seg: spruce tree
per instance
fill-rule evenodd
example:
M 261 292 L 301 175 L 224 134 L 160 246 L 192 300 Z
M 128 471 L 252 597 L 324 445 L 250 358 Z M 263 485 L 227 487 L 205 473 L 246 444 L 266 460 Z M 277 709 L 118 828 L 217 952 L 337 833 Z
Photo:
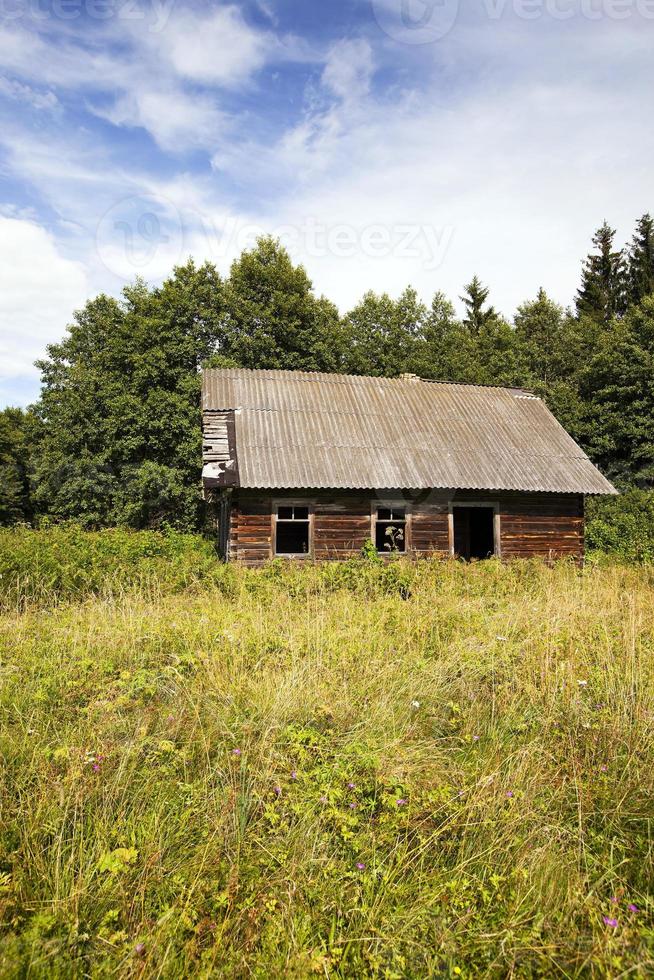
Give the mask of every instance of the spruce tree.
M 648 212 L 638 220 L 628 258 L 629 272 L 629 298 L 632 303 L 639 303 L 647 296 L 654 294 L 654 220 Z
M 615 250 L 614 245 L 615 231 L 605 221 L 593 237 L 593 244 L 597 251 L 589 254 L 583 264 L 582 283 L 577 295 L 576 304 L 578 314 L 587 316 L 598 322 L 608 325 L 614 316 L 621 316 L 626 312 L 627 302 L 626 264 L 623 250 Z
M 471 334 L 478 335 L 485 326 L 497 318 L 497 314 L 493 307 L 485 307 L 490 290 L 482 284 L 479 278 L 475 275 L 469 284 L 464 286 L 465 294 L 460 297 L 466 308 L 466 312 L 463 322 Z

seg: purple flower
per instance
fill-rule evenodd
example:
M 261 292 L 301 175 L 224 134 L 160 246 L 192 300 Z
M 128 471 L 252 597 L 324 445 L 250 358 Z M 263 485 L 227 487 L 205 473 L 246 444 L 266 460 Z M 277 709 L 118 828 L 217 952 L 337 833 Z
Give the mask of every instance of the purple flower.
M 293 770 L 290 775 L 291 780 L 297 780 L 297 772 L 294 770 Z
M 403 799 L 398 799 L 395 804 L 399 807 L 406 806 L 407 804 L 407 800 Z
M 600 770 L 602 773 L 606 773 L 608 771 L 608 767 L 606 765 L 602 765 L 600 768 Z
M 145 944 L 142 942 L 138 942 L 134 948 L 134 954 L 138 956 L 143 956 L 145 952 Z
M 611 928 L 617 928 L 618 924 L 617 919 L 607 916 L 603 916 L 603 923 L 607 926 Z
M 236 756 L 240 756 L 241 754 L 241 749 L 237 748 L 235 748 L 232 750 L 232 754 Z
M 633 913 L 637 913 L 639 911 L 638 907 L 634 904 L 630 903 L 627 907 L 629 911 Z
M 356 785 L 352 782 L 350 782 L 347 784 L 347 788 L 351 790 L 355 790 L 356 789 Z
M 613 904 L 618 904 L 618 900 L 617 897 L 612 896 L 609 901 Z
M 364 870 L 365 870 L 365 864 L 361 862 L 360 862 L 356 864 L 356 868 L 361 871 Z
M 480 740 L 480 736 L 476 735 L 474 736 L 473 737 L 473 741 L 477 742 L 478 741 Z
M 506 793 L 506 797 L 510 799 L 515 797 L 513 791 L 507 791 Z
M 326 796 L 321 796 L 319 800 L 320 803 L 326 804 L 328 801 Z
M 97 773 L 98 772 L 100 771 L 100 765 L 96 763 L 92 766 L 93 771 Z
M 277 786 L 274 787 L 274 792 L 277 797 L 280 797 L 282 793 L 281 787 Z
M 349 805 L 350 810 L 351 809 L 355 809 L 357 808 L 357 804 L 355 802 L 351 802 Z

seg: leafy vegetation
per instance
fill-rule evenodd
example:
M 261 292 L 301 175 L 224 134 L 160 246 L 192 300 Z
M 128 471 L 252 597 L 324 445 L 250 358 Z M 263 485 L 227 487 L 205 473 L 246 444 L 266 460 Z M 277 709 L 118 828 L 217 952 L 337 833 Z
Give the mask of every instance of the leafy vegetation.
M 450 300 L 438 291 L 428 305 L 409 287 L 397 298 L 369 292 L 343 317 L 328 299 L 316 296 L 304 268 L 295 265 L 279 243 L 265 237 L 236 260 L 225 278 L 210 263 L 198 267 L 191 261 L 175 269 L 162 286 L 150 288 L 140 281 L 125 289 L 121 300 L 99 295 L 78 312 L 62 342 L 50 346 L 41 364 L 43 388 L 39 402 L 27 413 L 0 413 L 0 522 L 74 519 L 89 528 L 110 527 L 201 529 L 203 517 L 199 488 L 201 441 L 199 413 L 200 368 L 206 366 L 316 370 L 387 376 L 412 373 L 428 379 L 533 387 L 606 474 L 624 488 L 652 489 L 654 449 L 654 223 L 649 215 L 642 216 L 629 249 L 616 247 L 614 231 L 605 222 L 593 240 L 593 250 L 583 265 L 575 312 L 561 308 L 541 289 L 535 298 L 523 303 L 510 323 L 491 304 L 490 290 L 475 275 L 464 289 L 464 318 L 458 318 Z
M 626 562 L 641 562 L 654 563 L 654 493 L 633 489 L 619 498 L 615 497 L 592 501 L 587 504 L 587 515 L 589 519 L 586 528 L 586 543 L 590 550 L 598 555 L 608 555 Z
M 313 568 L 274 563 L 259 572 L 221 567 L 214 578 L 203 544 L 173 535 L 106 533 L 76 537 L 72 528 L 6 532 L 0 539 L 5 610 L 0 616 L 0 974 L 4 976 L 443 977 L 648 976 L 654 962 L 653 815 L 654 579 L 649 566 L 513 564 L 361 561 Z M 23 593 L 8 585 L 9 536 L 19 551 Z M 57 562 L 56 596 L 45 587 Z M 86 583 L 74 576 L 77 566 L 88 568 Z M 180 590 L 194 562 L 198 572 Z

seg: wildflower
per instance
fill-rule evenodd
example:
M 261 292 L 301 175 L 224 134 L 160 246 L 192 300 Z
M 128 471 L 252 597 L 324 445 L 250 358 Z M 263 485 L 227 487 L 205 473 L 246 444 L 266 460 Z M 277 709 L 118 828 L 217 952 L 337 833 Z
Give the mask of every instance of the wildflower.
M 356 864 L 356 868 L 361 871 L 364 870 L 365 870 L 365 864 L 361 862 L 359 862 Z
M 603 916 L 603 923 L 607 926 L 611 928 L 617 928 L 618 924 L 617 919 L 607 916 Z
M 282 793 L 281 787 L 279 786 L 275 786 L 274 788 L 274 792 L 277 797 L 280 797 Z
M 142 942 L 138 942 L 134 948 L 134 954 L 138 956 L 143 956 L 145 952 L 145 944 Z
M 291 780 L 297 780 L 297 772 L 294 770 L 293 769 L 290 776 Z
M 349 782 L 347 785 L 347 788 L 351 790 L 355 790 L 356 788 L 355 784 L 353 782 Z
M 510 790 L 506 792 L 506 797 L 510 799 L 513 798 L 514 798 L 514 794 L 512 790 L 511 792 Z
M 586 680 L 578 680 L 578 686 L 582 688 L 586 688 L 588 685 L 588 681 Z
M 608 767 L 606 765 L 602 765 L 600 768 L 600 770 L 602 773 L 606 773 L 608 771 Z
M 637 913 L 639 911 L 638 907 L 634 904 L 630 903 L 627 907 L 629 911 L 633 913 Z
M 421 706 L 420 702 L 414 699 L 411 703 L 411 707 L 416 710 L 420 708 Z
M 321 804 L 326 804 L 328 801 L 326 796 L 322 796 L 319 798 L 319 802 L 323 803 Z
M 235 756 L 239 756 L 243 753 L 241 753 L 241 749 L 237 748 L 235 748 L 232 750 L 232 754 Z
M 407 800 L 403 799 L 398 799 L 395 804 L 399 807 L 406 806 L 407 804 Z
M 496 635 L 496 640 L 500 642 L 508 642 L 508 638 L 504 636 L 498 635 L 497 637 Z
M 353 810 L 357 808 L 357 804 L 354 802 L 352 802 L 349 804 L 349 808 Z
M 480 740 L 480 736 L 476 735 L 474 736 L 473 737 L 473 741 L 476 742 Z
M 100 771 L 100 766 L 98 763 L 94 763 L 92 767 L 93 771 L 97 773 L 98 772 Z
M 618 900 L 617 897 L 612 896 L 609 901 L 613 904 L 618 904 Z

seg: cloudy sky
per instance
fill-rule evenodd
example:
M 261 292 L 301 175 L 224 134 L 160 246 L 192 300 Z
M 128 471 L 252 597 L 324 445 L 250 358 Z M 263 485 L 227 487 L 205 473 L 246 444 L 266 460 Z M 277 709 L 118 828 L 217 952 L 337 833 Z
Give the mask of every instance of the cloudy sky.
M 627 240 L 637 215 L 653 208 L 654 128 L 649 117 L 654 85 L 654 0 L 315 0 L 264 0 L 207 4 L 168 0 L 0 0 L 0 404 L 26 404 L 38 393 L 38 373 L 31 364 L 48 343 L 61 337 L 74 309 L 100 289 L 115 294 L 138 273 L 154 283 L 188 255 L 214 260 L 221 270 L 263 230 L 278 235 L 308 270 L 317 288 L 346 310 L 369 288 L 397 293 L 410 283 L 427 299 L 438 287 L 455 299 L 474 272 L 491 286 L 494 304 L 508 316 L 542 285 L 564 305 L 573 299 L 581 261 L 595 227 L 606 217 Z

